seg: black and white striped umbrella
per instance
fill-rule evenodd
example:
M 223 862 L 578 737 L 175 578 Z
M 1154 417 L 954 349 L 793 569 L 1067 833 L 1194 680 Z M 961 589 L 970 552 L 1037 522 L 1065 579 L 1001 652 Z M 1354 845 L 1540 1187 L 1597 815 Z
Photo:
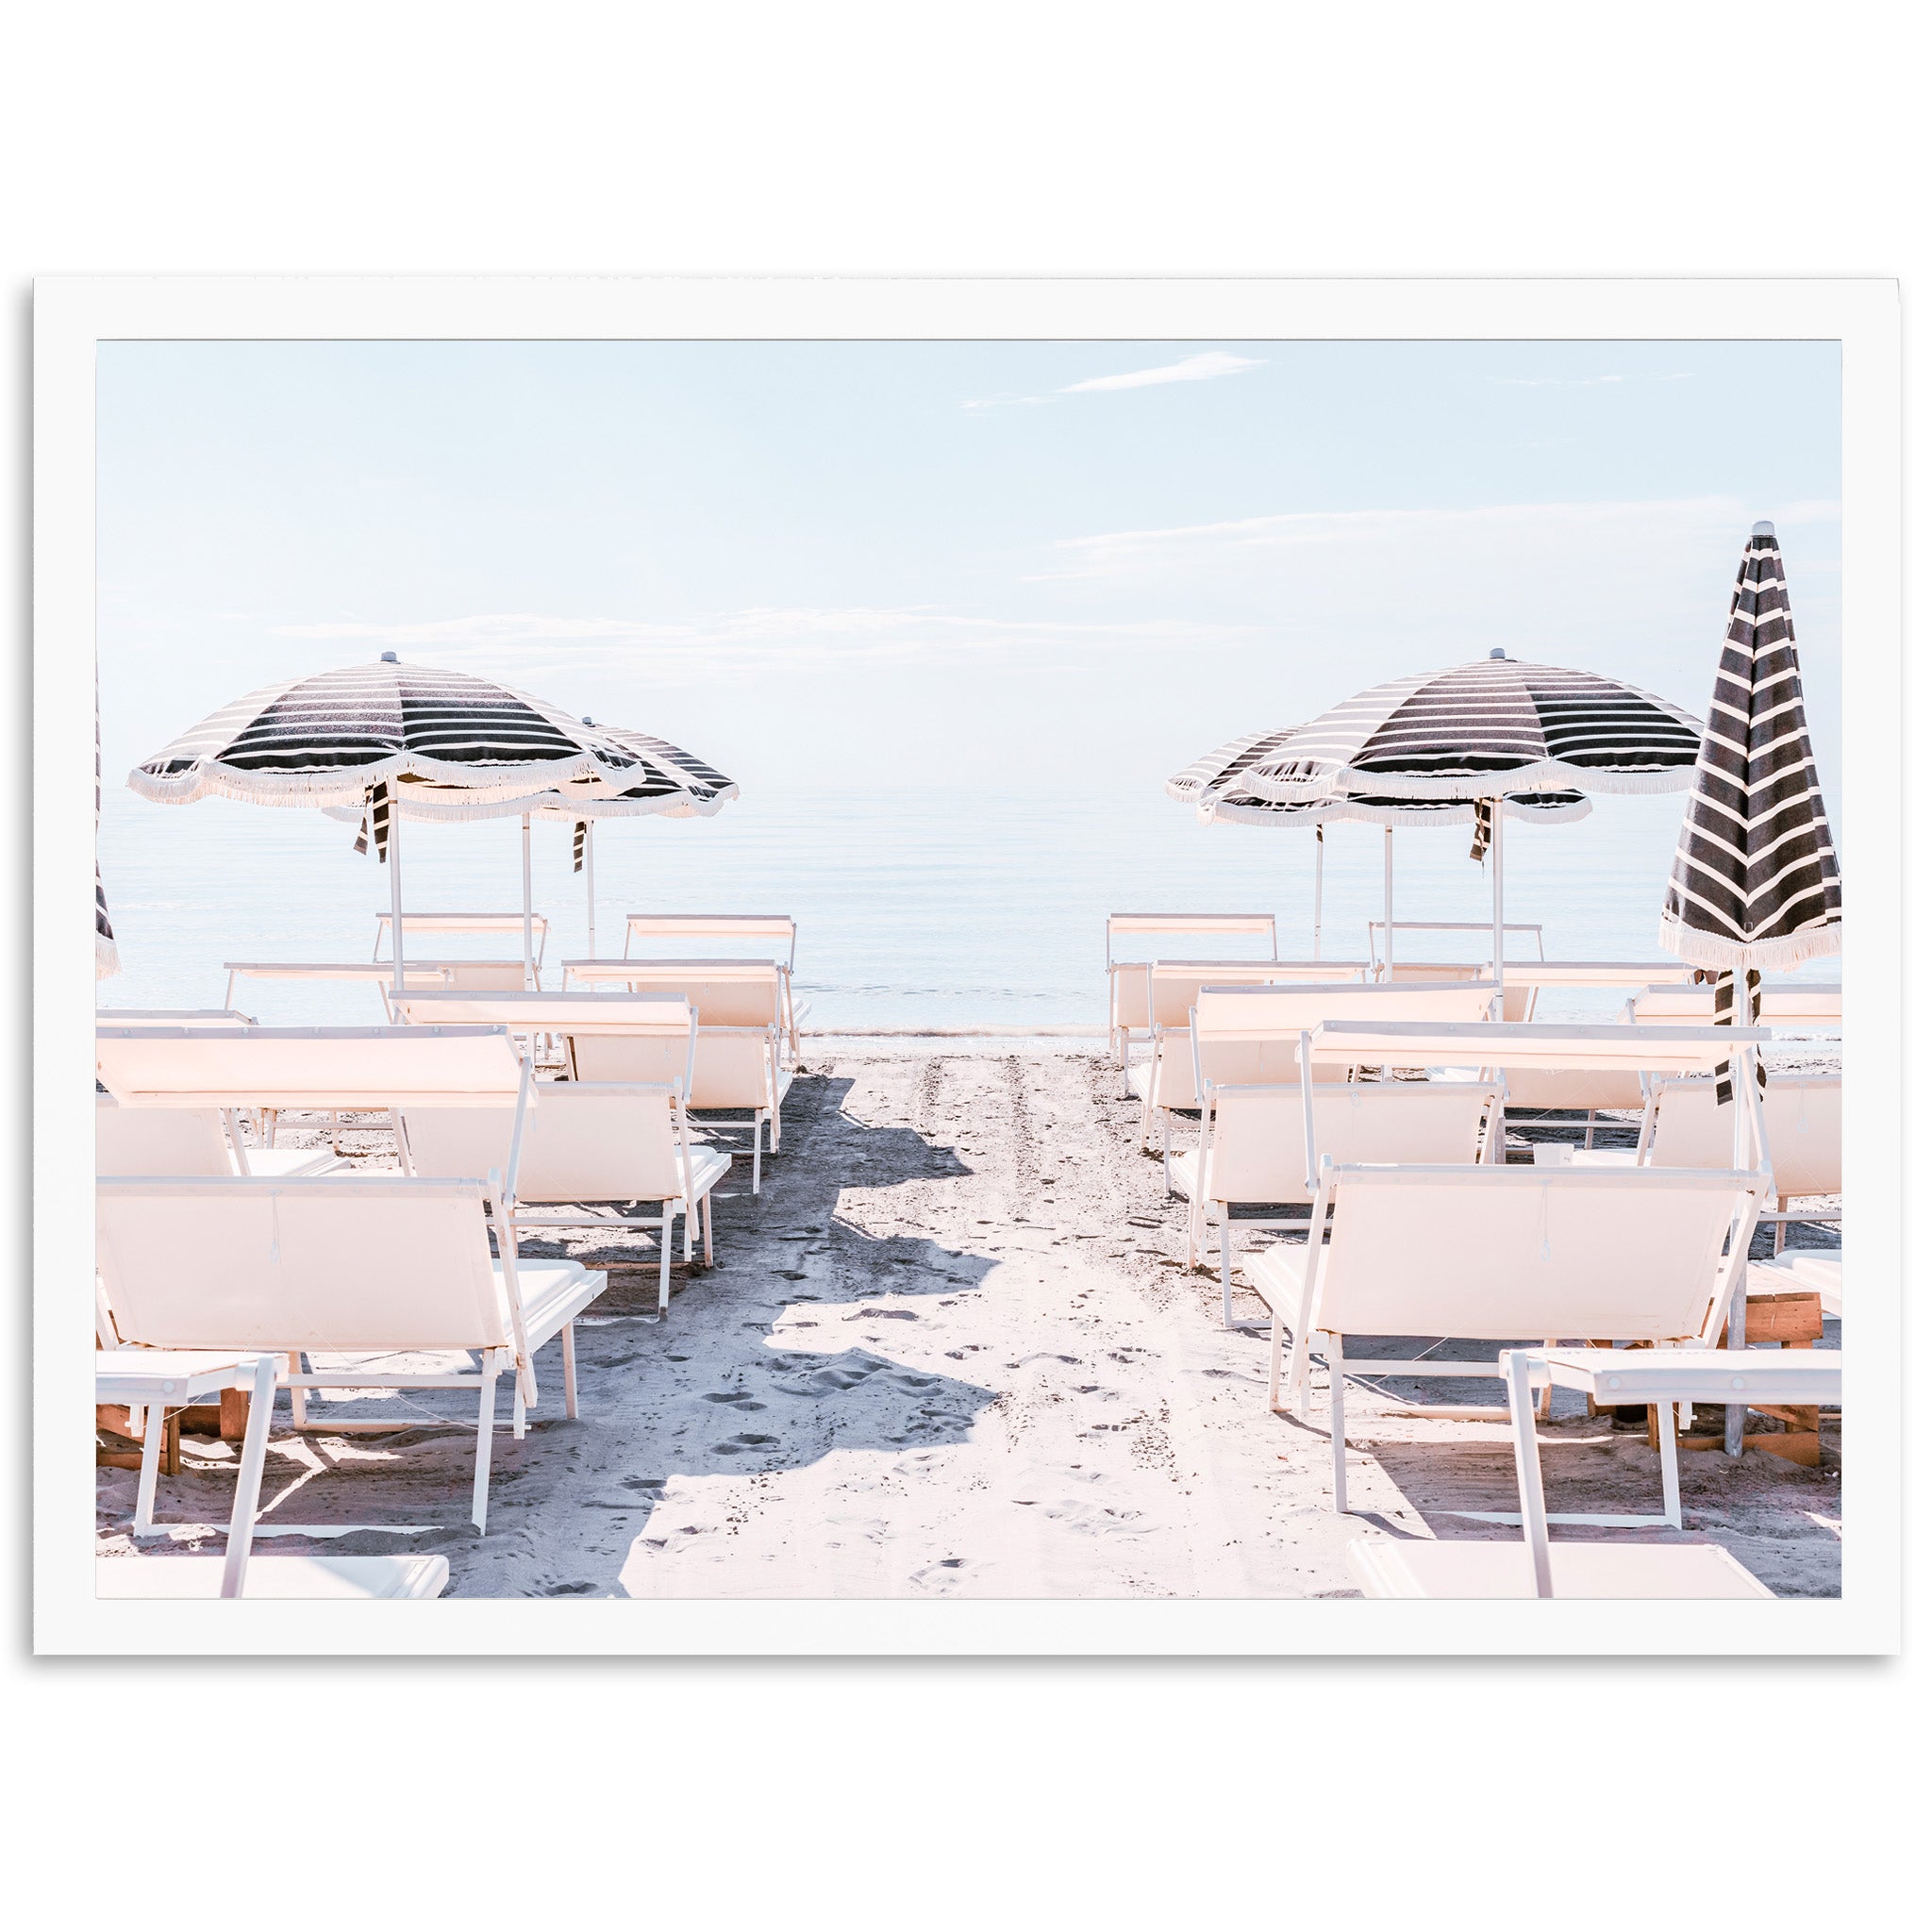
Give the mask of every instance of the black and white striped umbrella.
M 1181 775 L 1201 774 L 1204 790 L 1242 791 L 1286 803 L 1346 794 L 1472 801 L 1564 790 L 1624 794 L 1685 790 L 1696 763 L 1699 731 L 1695 720 L 1664 699 L 1595 673 L 1509 659 L 1497 650 L 1487 659 L 1382 685 L 1358 693 L 1307 724 L 1227 746 Z M 1232 753 L 1220 772 L 1202 769 Z
M 378 787 L 429 786 L 444 792 L 445 816 L 491 817 L 493 806 L 575 782 L 613 793 L 649 781 L 655 773 L 644 756 L 541 700 L 489 679 L 438 668 L 404 664 L 388 653 L 378 663 L 347 667 L 270 686 L 225 706 L 136 768 L 128 782 L 142 795 L 162 803 L 185 803 L 216 793 L 257 805 L 364 807 Z
M 1658 933 L 1662 945 L 1694 966 L 1753 974 L 1782 971 L 1840 949 L 1841 917 L 1840 873 L 1807 728 L 1788 589 L 1774 525 L 1760 522 L 1753 529 L 1740 566 L 1724 643 Z
M 621 810 L 690 816 L 713 810 L 737 790 L 724 775 L 661 741 L 603 729 L 508 686 L 458 672 L 400 663 L 391 652 L 377 661 L 269 686 L 223 708 L 130 773 L 130 788 L 156 802 L 180 804 L 214 794 L 271 806 L 318 807 L 362 822 L 358 850 L 373 844 L 380 860 L 393 858 L 403 817 L 461 820 L 526 815 L 551 802 Z M 395 866 L 391 879 L 395 987 L 403 986 L 401 891 Z M 525 908 L 528 912 L 528 857 L 525 826 Z
M 97 848 L 95 903 L 95 964 L 97 980 L 115 975 L 120 970 L 118 952 L 110 921 L 99 865 L 98 847 L 102 764 L 98 708 L 97 702 L 96 724 L 96 765 L 95 832 Z

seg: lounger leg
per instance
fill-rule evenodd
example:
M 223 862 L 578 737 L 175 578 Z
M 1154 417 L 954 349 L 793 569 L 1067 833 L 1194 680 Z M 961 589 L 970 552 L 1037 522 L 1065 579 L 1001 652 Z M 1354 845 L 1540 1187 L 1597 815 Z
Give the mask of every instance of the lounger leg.
M 759 1136 L 755 1122 L 752 1147 L 752 1187 L 755 1197 L 759 1192 L 761 1173 L 761 1158 Z
M 1547 1423 L 1551 1418 L 1554 1389 L 1554 1379 L 1545 1382 L 1537 1406 L 1537 1419 Z M 1555 1347 L 1561 1345 L 1559 1341 L 1546 1338 L 1544 1346 Z
M 1345 1378 L 1341 1369 L 1343 1359 L 1341 1337 L 1324 1337 L 1329 1347 L 1330 1411 L 1334 1507 L 1336 1513 L 1347 1514 L 1345 1419 L 1344 1412 Z
M 490 1359 L 486 1359 L 482 1376 L 477 1426 L 478 1443 L 473 1491 L 473 1522 L 481 1533 L 486 1527 L 489 1480 L 493 1441 L 496 1383 L 499 1370 Z
M 1671 1527 L 1681 1530 L 1683 1526 L 1680 1495 L 1678 1457 L 1676 1436 L 1677 1404 L 1663 1404 L 1657 1407 L 1658 1438 L 1665 1517 Z
M 1525 1544 L 1529 1550 L 1537 1597 L 1549 1599 L 1553 1594 L 1545 1509 L 1532 1406 L 1529 1394 L 1529 1363 L 1520 1350 L 1509 1355 L 1508 1403 Z
M 133 1527 L 136 1537 L 158 1534 L 152 1520 L 158 1467 L 166 1427 L 166 1406 L 158 1399 L 149 1405 L 146 1411 L 143 1443 Z
M 1593 1149 L 1596 1122 L 1596 1109 L 1587 1109 L 1584 1143 L 1585 1150 Z
M 693 1216 L 690 1204 L 686 1202 L 683 1212 L 683 1235 L 685 1265 L 689 1268 L 693 1258 L 695 1248 L 693 1229 Z
M 1284 1326 L 1279 1311 L 1274 1311 L 1271 1322 L 1268 1403 L 1271 1412 L 1279 1412 L 1282 1356 L 1284 1340 Z
M 513 1397 L 512 1431 L 514 1439 L 521 1441 L 525 1437 L 527 1409 L 523 1386 L 523 1379 L 520 1374 L 516 1379 Z
M 667 1312 L 670 1296 L 670 1264 L 672 1231 L 672 1219 L 669 1202 L 659 1224 L 660 1242 L 660 1258 L 658 1309 L 660 1318 Z
M 1232 1331 L 1235 1324 L 1232 1305 L 1231 1262 L 1231 1235 L 1229 1222 L 1224 1217 L 1221 1228 L 1221 1277 L 1224 1304 L 1224 1327 Z
M 1774 1224 L 1774 1256 L 1781 1254 L 1784 1246 L 1787 1224 L 1781 1220 Z M 1776 1204 L 1776 1211 L 1781 1215 L 1788 1209 L 1785 1197 L 1778 1197 Z
M 568 1419 L 576 1421 L 578 1414 L 574 1328 L 574 1319 L 565 1324 L 561 1331 L 562 1370 L 565 1413 Z
M 712 1196 L 708 1191 L 702 1201 L 702 1230 L 704 1260 L 708 1270 L 713 1263 L 712 1208 Z
M 307 1390 L 291 1381 L 290 1391 L 292 1425 L 299 1428 L 307 1424 Z M 291 1377 L 300 1376 L 302 1357 L 300 1351 L 291 1351 L 288 1357 Z

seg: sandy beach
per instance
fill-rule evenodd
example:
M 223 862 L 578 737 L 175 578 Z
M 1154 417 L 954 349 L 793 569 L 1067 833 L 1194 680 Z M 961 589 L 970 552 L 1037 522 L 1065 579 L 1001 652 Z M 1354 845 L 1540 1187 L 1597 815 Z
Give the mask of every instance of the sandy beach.
M 1185 1272 L 1183 1204 L 1164 1198 L 1159 1161 L 1137 1151 L 1138 1112 L 1108 1059 L 1087 1049 L 841 1052 L 816 1044 L 787 1105 L 784 1142 L 754 1199 L 744 1160 L 720 1193 L 714 1268 L 676 1269 L 669 1320 L 651 1324 L 657 1269 L 643 1237 L 572 1237 L 567 1251 L 610 1273 L 610 1287 L 579 1324 L 580 1419 L 563 1419 L 557 1343 L 539 1357 L 541 1399 L 524 1441 L 499 1432 L 487 1536 L 465 1521 L 474 1434 L 439 1424 L 446 1396 L 333 1398 L 310 1416 L 399 1416 L 397 1434 L 276 1433 L 263 1492 L 267 1549 L 439 1550 L 451 1560 L 451 1596 L 805 1597 L 1351 1597 L 1342 1551 L 1355 1537 L 1512 1537 L 1456 1512 L 1513 1507 L 1511 1450 L 1498 1424 L 1399 1414 L 1406 1402 L 1499 1402 L 1493 1379 L 1355 1388 L 1350 1397 L 1351 1517 L 1329 1509 L 1326 1410 L 1319 1390 L 1307 1424 L 1266 1409 L 1266 1336 L 1223 1329 L 1215 1277 Z M 1713 1538 L 1780 1595 L 1832 1596 L 1839 1591 L 1840 1437 L 1827 1418 L 1823 1466 L 1811 1471 L 1760 1452 L 1684 1457 L 1685 1535 Z M 1559 1394 L 1542 1456 L 1552 1510 L 1656 1511 L 1658 1463 L 1642 1438 Z M 184 1437 L 182 1475 L 161 1482 L 157 1514 L 181 1547 L 219 1548 L 204 1525 L 225 1522 L 235 1450 L 208 1438 Z M 100 1471 L 100 1552 L 131 1553 L 132 1473 Z M 287 1531 L 378 1524 L 325 1541 Z M 1492 1360 L 1493 1343 L 1451 1346 Z

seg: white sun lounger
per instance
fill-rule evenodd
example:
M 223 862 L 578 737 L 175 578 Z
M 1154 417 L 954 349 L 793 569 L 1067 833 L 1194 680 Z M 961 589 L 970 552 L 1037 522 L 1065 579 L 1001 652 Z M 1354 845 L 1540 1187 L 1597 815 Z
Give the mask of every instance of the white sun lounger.
M 97 1175 L 167 1174 L 206 1176 L 230 1174 L 291 1175 L 333 1172 L 345 1164 L 328 1149 L 288 1149 L 246 1143 L 236 1114 L 212 1108 L 146 1109 L 125 1108 L 109 1094 L 96 1095 L 95 1170 Z
M 1141 1145 L 1150 1144 L 1158 1123 L 1164 1158 L 1170 1150 L 1173 1113 L 1201 1106 L 1197 1077 L 1222 1084 L 1269 1084 L 1299 1079 L 1298 1041 L 1302 1034 L 1328 1020 L 1358 1016 L 1444 1023 L 1483 1020 L 1494 989 L 1483 982 L 1421 986 L 1386 986 L 1349 981 L 1310 985 L 1203 987 L 1183 1026 L 1157 1029 L 1155 1057 L 1129 1069 L 1130 1090 L 1142 1099 Z M 1348 1069 L 1326 1065 L 1315 1074 L 1320 1079 L 1345 1079 Z
M 570 1078 L 594 1082 L 676 1084 L 688 1110 L 725 1115 L 697 1124 L 704 1132 L 749 1131 L 754 1194 L 760 1191 L 763 1139 L 774 1152 L 780 1143 L 782 1104 L 794 1079 L 784 1064 L 777 1026 L 699 1026 L 695 1012 L 679 992 L 654 991 L 632 993 L 576 991 L 476 996 L 441 992 L 404 995 L 397 1009 L 407 1021 L 501 1024 L 525 1037 L 560 1035 Z
M 1819 1295 L 1823 1313 L 1842 1320 L 1841 1277 L 1841 1255 L 1837 1251 L 1788 1249 L 1772 1259 L 1750 1263 L 1747 1285 L 1750 1293 L 1771 1295 L 1810 1291 Z
M 794 1001 L 789 970 L 780 963 L 741 959 L 619 960 L 567 960 L 562 967 L 564 989 L 621 988 L 634 992 L 656 991 L 683 996 L 698 1013 L 700 1027 L 774 1028 L 793 1066 L 800 1058 L 799 1024 L 806 1009 Z
M 450 1569 L 445 1556 L 255 1557 L 252 1547 L 277 1380 L 277 1360 L 271 1353 L 253 1357 L 171 1351 L 128 1350 L 100 1355 L 96 1367 L 96 1402 L 146 1407 L 149 1420 L 135 1519 L 135 1535 L 151 1534 L 155 1472 L 166 1409 L 230 1387 L 250 1391 L 249 1411 L 224 1557 L 103 1558 L 96 1565 L 96 1597 L 103 1600 L 205 1600 L 243 1598 L 275 1600 L 434 1598 L 445 1588 Z
M 1780 1251 L 1785 1224 L 1791 1221 L 1835 1222 L 1842 1218 L 1840 1209 L 1790 1210 L 1790 1201 L 1841 1194 L 1843 1187 L 1841 1127 L 1841 1079 L 1840 1075 L 1777 1074 L 1768 1076 L 1762 1093 L 1762 1110 L 1775 1210 L 1759 1218 L 1776 1223 Z M 1654 1081 L 1635 1153 L 1598 1155 L 1596 1159 L 1674 1167 L 1713 1167 L 1728 1165 L 1732 1137 L 1731 1114 L 1718 1106 L 1714 1077 Z
M 226 1000 L 232 1007 L 237 980 L 366 983 L 376 989 L 385 1016 L 391 1018 L 392 961 L 342 962 L 225 962 L 224 969 L 228 974 Z M 523 961 L 405 959 L 404 991 L 448 989 L 521 991 L 525 981 Z
M 1800 981 L 1767 981 L 1760 984 L 1757 1025 L 1779 1030 L 1837 1032 L 1842 1025 L 1842 988 L 1838 984 Z M 1628 1011 L 1632 1023 L 1642 1025 L 1711 1024 L 1715 1014 L 1715 987 L 1655 984 L 1633 996 Z
M 778 942 L 771 957 L 790 973 L 795 969 L 797 923 L 789 915 L 630 913 L 626 919 L 625 958 L 630 957 L 633 944 L 638 941 L 669 940 L 683 941 L 697 938 L 733 939 L 748 942 L 765 939 Z
M 500 1260 L 490 1253 L 490 1221 L 508 1230 L 501 1180 L 329 1175 L 296 1179 L 106 1179 L 97 1186 L 97 1258 L 121 1336 L 137 1346 L 272 1352 L 291 1361 L 283 1382 L 294 1391 L 310 1389 L 475 1390 L 479 1407 L 472 1521 L 485 1528 L 497 1377 L 508 1372 L 517 1377 L 512 1429 L 521 1438 L 527 1402 L 535 1395 L 533 1357 L 549 1340 L 562 1338 L 565 1414 L 576 1415 L 573 1323 L 606 1288 L 606 1276 L 567 1261 L 519 1261 L 514 1238 L 504 1240 Z M 386 1367 L 385 1360 L 436 1354 L 475 1356 L 478 1366 L 468 1370 Z M 318 1355 L 347 1358 L 327 1369 L 303 1372 L 293 1364 Z M 394 1429 L 393 1422 L 329 1426 Z
M 1203 1132 L 1199 1146 L 1173 1155 L 1170 1169 L 1174 1187 L 1191 1203 L 1187 1261 L 1193 1268 L 1211 1223 L 1218 1223 L 1224 1325 L 1233 1329 L 1232 1213 L 1235 1207 L 1312 1206 L 1314 1193 L 1307 1183 L 1324 1155 L 1336 1163 L 1474 1163 L 1484 1159 L 1485 1134 L 1497 1128 L 1501 1088 L 1496 1082 L 1451 1081 L 1330 1084 L 1305 1090 L 1302 1084 L 1230 1085 L 1204 1081 Z M 1257 1230 L 1312 1225 L 1306 1217 L 1247 1217 L 1240 1225 Z
M 730 1172 L 731 1156 L 718 1149 L 693 1145 L 675 1085 L 566 1081 L 537 1084 L 521 1124 L 522 1148 L 512 1150 L 513 1121 L 498 1108 L 398 1108 L 399 1137 L 409 1172 L 432 1174 L 514 1171 L 515 1183 L 505 1183 L 505 1207 L 516 1230 L 549 1227 L 656 1228 L 659 1246 L 658 1318 L 670 1304 L 670 1260 L 675 1220 L 683 1217 L 686 1261 L 693 1255 L 693 1224 L 700 1224 L 706 1264 L 713 1259 L 710 1191 Z M 585 1203 L 626 1204 L 658 1201 L 656 1216 L 585 1212 Z M 534 1211 L 569 1206 L 578 1212 Z
M 1342 1340 L 1444 1335 L 1507 1341 L 1527 1336 L 1607 1336 L 1670 1346 L 1713 1339 L 1743 1265 L 1742 1242 L 1726 1257 L 1724 1243 L 1734 1227 L 1752 1225 L 1762 1184 L 1756 1174 L 1573 1169 L 1381 1167 L 1339 1168 L 1324 1162 L 1318 1208 L 1333 1215 L 1326 1245 L 1309 1244 L 1316 1263 L 1296 1312 L 1291 1390 L 1303 1385 L 1310 1344 L 1321 1349 L 1328 1365 L 1335 1509 L 1347 1513 L 1344 1392 L 1350 1375 L 1480 1377 L 1495 1369 L 1435 1357 L 1400 1360 L 1345 1353 Z M 1277 1307 L 1271 1362 L 1271 1400 L 1276 1398 L 1284 1324 Z
M 494 934 L 513 939 L 521 948 L 525 921 L 522 911 L 472 913 L 457 912 L 403 913 L 402 917 L 406 971 L 415 962 L 408 958 L 415 937 Z M 541 974 L 548 927 L 547 917 L 533 912 L 529 919 L 534 966 Z M 391 940 L 393 914 L 386 909 L 375 913 L 375 940 L 372 959 L 382 959 L 385 941 Z
M 1392 925 L 1393 934 L 1469 934 L 1492 940 L 1495 928 L 1491 922 L 1417 922 L 1395 921 Z M 1394 948 L 1391 941 L 1391 927 L 1386 920 L 1373 919 L 1367 924 L 1372 962 L 1378 973 L 1392 963 Z M 1534 938 L 1539 960 L 1543 955 L 1542 925 L 1539 923 L 1507 923 L 1503 927 L 1507 967 L 1513 973 L 1517 962 L 1507 958 L 1509 935 L 1528 935 Z
M 1126 1067 L 1130 1041 L 1146 1038 L 1150 1024 L 1144 974 L 1150 960 L 1116 958 L 1117 940 L 1184 940 L 1206 935 L 1252 937 L 1265 941 L 1269 960 L 1279 956 L 1275 915 L 1264 913 L 1195 914 L 1122 913 L 1108 916 L 1106 956 L 1109 991 L 1109 1039 L 1124 1074 Z M 1347 978 L 1351 968 L 1341 963 L 1324 976 L 1330 978 Z M 1183 965 L 1189 960 L 1178 958 L 1169 963 Z M 1200 963 L 1234 965 L 1232 961 Z

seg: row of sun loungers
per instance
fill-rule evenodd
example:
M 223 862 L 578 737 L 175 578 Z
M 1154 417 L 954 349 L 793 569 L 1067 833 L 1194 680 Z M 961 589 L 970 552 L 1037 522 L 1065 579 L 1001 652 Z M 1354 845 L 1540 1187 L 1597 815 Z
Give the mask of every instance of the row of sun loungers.
M 1681 1365 L 1659 1436 L 1665 1508 L 1654 1522 L 1678 1527 L 1675 1411 L 1694 1400 L 1773 1407 L 1790 1427 L 1814 1415 L 1771 1386 L 1823 1388 L 1827 1357 L 1809 1366 L 1746 1349 L 1751 1297 L 1817 1297 L 1838 1314 L 1838 1259 L 1807 1251 L 1748 1260 L 1758 1224 L 1837 1217 L 1790 1204 L 1840 1191 L 1840 1089 L 1837 1074 L 1754 1075 L 1773 1028 L 1838 1027 L 1839 989 L 1805 984 L 1766 988 L 1757 1027 L 1717 1026 L 1713 991 L 1666 963 L 1508 961 L 1500 989 L 1488 966 L 1419 961 L 1121 960 L 1115 941 L 1159 931 L 1261 934 L 1258 919 L 1137 915 L 1108 923 L 1110 1028 L 1128 1091 L 1141 1100 L 1141 1146 L 1158 1137 L 1168 1190 L 1187 1202 L 1189 1266 L 1218 1243 L 1224 1320 L 1232 1327 L 1238 1281 L 1261 1299 L 1270 1334 L 1270 1407 L 1307 1408 L 1313 1362 L 1327 1371 L 1335 1509 L 1347 1511 L 1345 1391 L 1357 1376 L 1508 1376 L 1510 1364 L 1377 1356 L 1374 1343 L 1424 1335 L 1505 1342 L 1529 1336 L 1605 1341 L 1573 1356 L 1552 1343 L 1539 1355 L 1541 1386 L 1581 1386 L 1635 1359 Z M 1365 1543 L 1350 1558 L 1368 1594 L 1765 1594 L 1721 1551 L 1646 1550 L 1626 1566 L 1593 1546 L 1546 1544 L 1531 1564 L 1513 1546 L 1474 1545 L 1485 1555 L 1415 1558 Z M 1583 1114 L 1585 1146 L 1540 1145 L 1530 1167 L 1503 1162 L 1509 1109 Z M 1597 989 L 1622 1000 L 1616 1024 L 1574 1026 L 1535 1021 L 1537 993 L 1552 987 Z M 1634 1114 L 1634 1148 L 1591 1146 L 1603 1112 Z M 1737 1104 L 1719 1107 L 1715 1069 L 1731 1060 Z M 1198 1116 L 1194 1144 L 1175 1147 L 1175 1123 Z M 1715 1361 L 1731 1373 L 1699 1381 L 1691 1367 Z
M 408 961 L 397 993 L 385 914 L 372 961 L 231 965 L 228 1005 L 219 1009 L 104 1014 L 97 1035 L 98 1330 L 104 1404 L 149 1402 L 134 1533 L 152 1536 L 159 1416 L 193 1398 L 189 1385 L 141 1395 L 171 1365 L 201 1391 L 269 1364 L 268 1398 L 253 1397 L 242 1474 L 251 1524 L 274 1391 L 286 1388 L 300 1429 L 313 1391 L 464 1390 L 477 1400 L 471 1520 L 485 1528 L 499 1381 L 511 1377 L 514 1435 L 539 1399 L 536 1357 L 558 1342 L 563 1413 L 576 1415 L 574 1323 L 607 1287 L 603 1271 L 519 1253 L 525 1237 L 566 1228 L 642 1232 L 657 1238 L 658 1316 L 668 1311 L 674 1243 L 713 1260 L 712 1195 L 734 1163 L 719 1136 L 748 1134 L 755 1192 L 764 1153 L 780 1145 L 783 1104 L 797 1064 L 799 1010 L 790 990 L 796 934 L 791 920 L 635 916 L 620 961 L 566 961 L 562 992 L 531 988 L 522 961 Z M 448 1568 L 436 1560 L 277 1558 L 256 1562 L 246 1595 L 434 1595 Z M 387 1026 L 264 1028 L 232 1004 L 238 982 L 274 977 L 365 981 L 380 989 Z M 385 1116 L 393 1137 L 394 1168 L 357 1166 L 329 1150 L 276 1146 L 275 1124 L 288 1112 Z M 247 1546 L 239 1494 L 227 1574 L 192 1562 L 102 1565 L 108 1593 L 237 1594 Z M 661 960 L 629 957 L 630 941 L 716 936 L 778 941 L 778 959 Z M 522 915 L 429 914 L 404 917 L 404 941 L 458 932 L 522 932 Z M 535 920 L 534 958 L 547 934 Z

